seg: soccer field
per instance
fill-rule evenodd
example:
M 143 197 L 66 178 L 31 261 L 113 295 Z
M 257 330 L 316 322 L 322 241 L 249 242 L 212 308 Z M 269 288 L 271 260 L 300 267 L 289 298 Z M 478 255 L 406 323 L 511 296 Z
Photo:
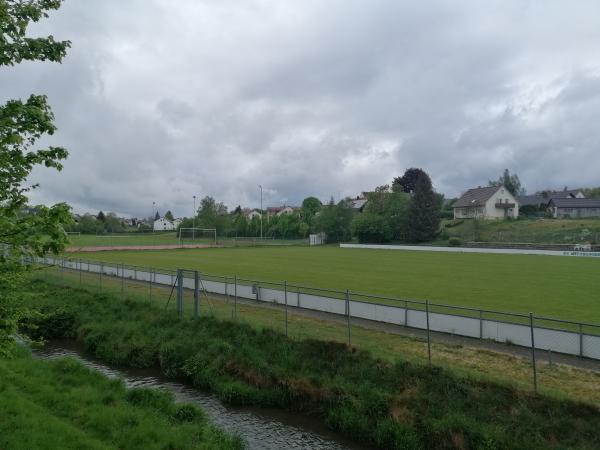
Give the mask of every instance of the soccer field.
M 218 248 L 191 250 L 128 251 L 73 254 L 73 257 L 159 268 L 178 268 L 197 269 L 208 274 L 233 275 L 265 281 L 286 281 L 309 286 L 363 292 L 470 307 L 525 313 L 532 311 L 537 315 L 588 322 L 600 323 L 600 259 L 587 258 L 523 255 L 441 253 L 353 249 L 327 247 L 286 247 Z

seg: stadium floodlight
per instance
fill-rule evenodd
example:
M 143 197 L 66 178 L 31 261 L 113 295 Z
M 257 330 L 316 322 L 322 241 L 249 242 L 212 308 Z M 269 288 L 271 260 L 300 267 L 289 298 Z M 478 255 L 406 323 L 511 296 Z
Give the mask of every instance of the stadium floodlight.
M 193 195 L 193 205 L 194 203 L 193 210 L 193 229 L 195 229 L 195 224 L 196 214 L 196 197 L 197 196 Z
M 262 185 L 259 185 L 260 191 L 260 237 L 262 241 L 263 235 L 263 190 Z
M 182 246 L 186 244 L 194 244 L 205 243 L 209 245 L 217 245 L 217 234 L 215 228 L 194 228 L 190 227 L 188 228 L 180 228 L 178 234 L 179 241 L 179 245 Z

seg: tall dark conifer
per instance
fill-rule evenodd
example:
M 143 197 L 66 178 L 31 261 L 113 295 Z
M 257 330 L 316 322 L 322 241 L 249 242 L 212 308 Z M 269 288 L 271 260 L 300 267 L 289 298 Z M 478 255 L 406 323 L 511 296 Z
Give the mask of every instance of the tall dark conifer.
M 417 179 L 411 202 L 409 213 L 409 224 L 408 229 L 409 239 L 414 242 L 423 242 L 430 241 L 434 239 L 438 231 L 440 223 L 440 212 L 439 203 L 433 190 L 431 180 L 424 171 Z

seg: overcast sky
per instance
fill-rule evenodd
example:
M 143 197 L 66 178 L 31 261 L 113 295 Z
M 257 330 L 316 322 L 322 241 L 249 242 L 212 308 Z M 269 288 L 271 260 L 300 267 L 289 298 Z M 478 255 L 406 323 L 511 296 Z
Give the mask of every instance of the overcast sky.
M 459 1 L 337 0 L 162 0 L 69 0 L 48 20 L 31 28 L 34 34 L 52 33 L 57 39 L 70 39 L 73 44 L 63 64 L 29 63 L 0 70 L 0 101 L 46 92 L 55 112 L 58 132 L 44 143 L 66 146 L 71 153 L 61 174 L 49 169 L 36 170 L 31 180 L 42 184 L 32 197 L 32 203 L 69 202 L 77 212 L 105 210 L 135 216 L 150 216 L 153 200 L 162 214 L 169 208 L 177 215 L 191 215 L 192 197 L 210 195 L 232 207 L 259 205 L 259 183 L 264 186 L 264 205 L 297 204 L 312 194 L 324 200 L 352 195 L 392 181 L 408 167 L 421 167 L 431 174 L 435 189 L 451 197 L 498 176 L 505 167 L 518 174 L 529 192 L 540 189 L 600 185 L 600 3 L 596 0 L 571 2 L 544 0 Z

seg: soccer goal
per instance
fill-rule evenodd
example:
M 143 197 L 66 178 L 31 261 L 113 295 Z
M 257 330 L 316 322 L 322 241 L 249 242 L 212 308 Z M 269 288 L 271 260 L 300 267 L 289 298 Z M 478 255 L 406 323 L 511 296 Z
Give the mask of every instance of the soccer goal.
M 217 245 L 217 238 L 216 229 L 200 228 L 180 228 L 178 233 L 179 243 L 180 245 L 191 244 L 201 244 L 203 243 L 211 245 Z

